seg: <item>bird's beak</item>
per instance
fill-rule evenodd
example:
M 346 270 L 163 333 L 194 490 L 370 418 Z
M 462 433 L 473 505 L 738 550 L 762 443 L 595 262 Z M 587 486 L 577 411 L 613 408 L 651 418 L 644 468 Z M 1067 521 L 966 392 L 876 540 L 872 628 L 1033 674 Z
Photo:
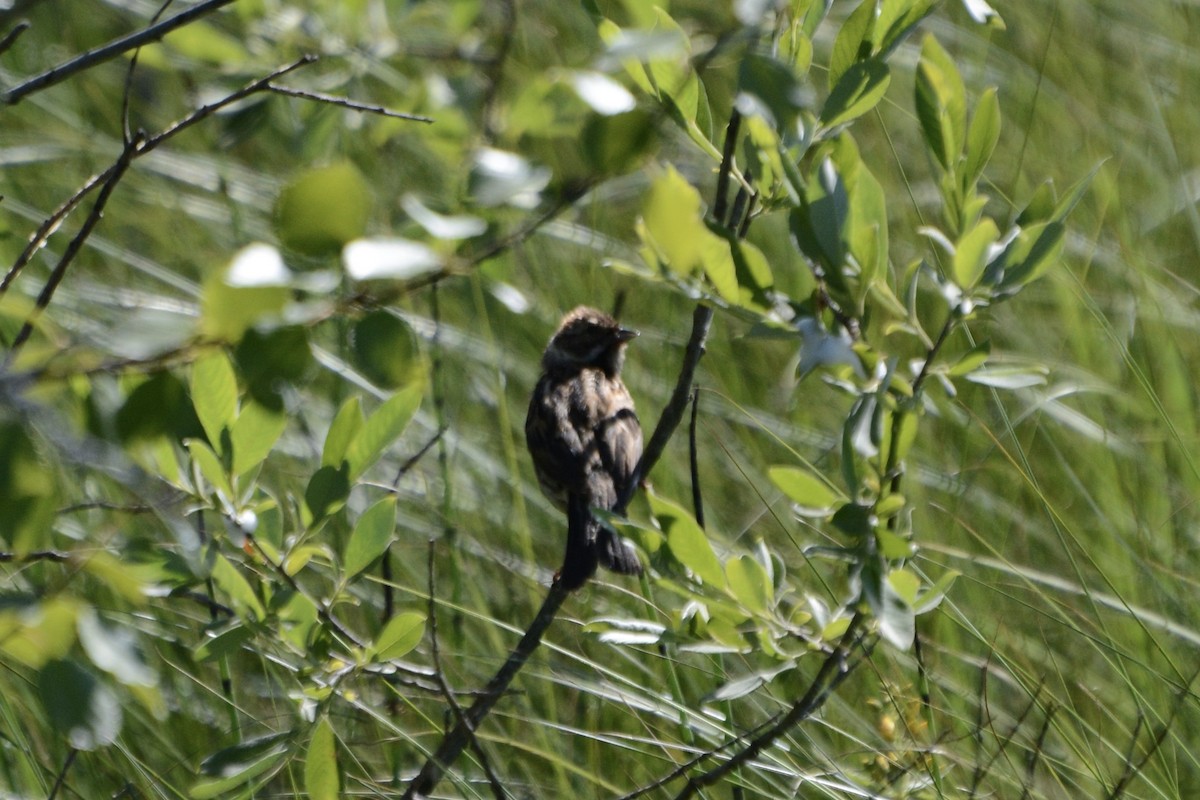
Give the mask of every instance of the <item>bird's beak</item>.
M 616 334 L 617 340 L 622 343 L 625 343 L 639 336 L 639 331 L 631 329 L 619 328 Z

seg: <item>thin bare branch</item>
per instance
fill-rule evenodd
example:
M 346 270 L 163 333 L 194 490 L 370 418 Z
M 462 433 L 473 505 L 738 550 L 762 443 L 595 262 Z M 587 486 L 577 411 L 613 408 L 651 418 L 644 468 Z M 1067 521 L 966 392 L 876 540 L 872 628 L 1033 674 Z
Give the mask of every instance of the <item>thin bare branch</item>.
M 333 95 L 307 90 L 295 89 L 272 84 L 265 87 L 270 91 L 283 95 L 344 107 L 349 109 L 367 113 L 371 113 L 393 118 L 426 123 L 434 123 L 433 118 L 409 113 L 395 111 L 376 104 L 366 104 Z
M 21 21 L 14 26 L 0 41 L 0 55 L 6 52 L 13 46 L 20 35 L 30 28 L 30 23 L 27 21 Z
M 0 103 L 14 105 L 32 93 L 47 88 L 95 65 L 114 58 L 129 50 L 159 40 L 168 33 L 230 4 L 236 0 L 205 0 L 167 19 L 92 49 L 23 82 L 5 92 L 0 93 Z

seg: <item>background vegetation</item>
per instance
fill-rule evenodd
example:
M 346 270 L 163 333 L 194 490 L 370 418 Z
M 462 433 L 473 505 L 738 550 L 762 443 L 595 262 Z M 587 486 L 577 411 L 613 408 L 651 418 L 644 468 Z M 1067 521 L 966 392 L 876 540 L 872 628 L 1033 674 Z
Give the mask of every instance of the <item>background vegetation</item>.
M 649 432 L 674 388 L 698 299 L 716 311 L 699 371 L 695 434 L 680 428 L 632 509 L 629 529 L 654 571 L 641 583 L 604 575 L 565 602 L 544 641 L 435 792 L 445 796 L 675 796 L 740 751 L 814 690 L 820 702 L 709 789 L 705 797 L 1192 797 L 1200 792 L 1197 599 L 1197 257 L 1200 247 L 1196 9 L 1187 3 L 1059 0 L 983 14 L 980 3 L 880 2 L 920 22 L 882 49 L 856 2 L 719 4 L 618 2 L 222 2 L 157 43 L 72 71 L 52 85 L 13 89 L 81 53 L 180 12 L 135 0 L 42 0 L 0 13 L 0 31 L 31 22 L 0 58 L 5 105 L 0 115 L 0 332 L 7 357 L 0 373 L 0 792 L 16 797 L 398 796 L 501 664 L 541 605 L 562 550 L 564 519 L 539 495 L 520 432 L 541 349 L 563 311 L 584 302 L 613 310 L 643 334 L 630 349 L 627 378 Z M 980 242 L 1067 213 L 1056 201 L 1083 180 L 1060 244 L 1032 273 L 1005 280 Z M 744 125 L 736 163 L 760 194 L 743 246 L 733 215 L 712 214 L 727 121 L 740 90 Z M 997 86 L 1000 132 L 977 187 L 970 174 L 987 136 L 945 149 L 955 112 L 921 98 L 955 97 L 953 71 L 963 76 L 966 118 L 977 119 Z M 836 212 L 851 259 L 819 233 L 839 184 L 856 212 Z M 694 442 L 705 536 L 695 526 L 689 439 Z M 840 101 L 829 72 L 862 78 Z M 770 162 L 779 134 L 797 172 Z M 884 257 L 874 279 L 863 253 Z M 967 213 L 975 188 L 989 201 Z

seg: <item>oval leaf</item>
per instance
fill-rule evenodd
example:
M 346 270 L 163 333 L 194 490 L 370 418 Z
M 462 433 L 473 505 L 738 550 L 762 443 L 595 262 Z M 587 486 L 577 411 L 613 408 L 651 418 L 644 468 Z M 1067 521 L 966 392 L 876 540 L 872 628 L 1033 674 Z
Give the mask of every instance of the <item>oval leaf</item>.
M 418 612 L 406 612 L 393 617 L 384 627 L 377 638 L 374 647 L 375 658 L 383 661 L 402 657 L 416 647 L 424 635 L 426 616 Z
M 343 558 L 344 576 L 347 581 L 366 568 L 384 553 L 391 541 L 395 527 L 395 496 L 389 496 L 374 505 L 362 514 L 347 544 Z
M 772 482 L 791 500 L 798 505 L 810 509 L 829 509 L 843 498 L 822 479 L 806 470 L 797 467 L 780 465 L 768 468 L 768 475 Z

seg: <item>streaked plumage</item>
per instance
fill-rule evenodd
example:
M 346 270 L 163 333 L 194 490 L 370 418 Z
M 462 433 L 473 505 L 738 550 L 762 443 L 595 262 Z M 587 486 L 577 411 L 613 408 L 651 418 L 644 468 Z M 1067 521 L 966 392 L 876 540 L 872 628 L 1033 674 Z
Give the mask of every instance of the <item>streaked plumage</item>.
M 594 309 L 580 306 L 566 315 L 545 350 L 542 361 L 543 373 L 533 393 L 525 426 L 527 442 L 542 490 L 568 517 L 567 548 L 558 581 L 567 589 L 579 588 L 594 573 L 598 563 L 620 574 L 638 574 L 642 570 L 634 549 L 594 518 L 591 507 L 623 512 L 618 501 L 635 478 L 634 472 L 642 452 L 642 433 L 631 398 L 620 377 L 626 345 L 637 333 L 621 327 L 612 317 Z

